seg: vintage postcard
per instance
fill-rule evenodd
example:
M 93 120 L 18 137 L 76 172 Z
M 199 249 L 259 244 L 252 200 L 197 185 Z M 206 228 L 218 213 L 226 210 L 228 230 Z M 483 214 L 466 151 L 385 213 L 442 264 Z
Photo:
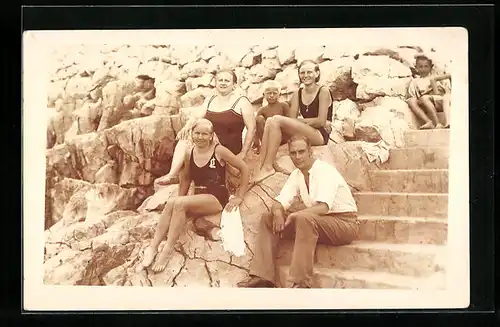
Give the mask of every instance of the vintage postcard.
M 353 309 L 466 308 L 469 302 L 468 33 L 464 28 L 423 28 L 275 29 L 88 31 L 30 31 L 23 34 L 23 297 L 25 310 L 104 310 Z

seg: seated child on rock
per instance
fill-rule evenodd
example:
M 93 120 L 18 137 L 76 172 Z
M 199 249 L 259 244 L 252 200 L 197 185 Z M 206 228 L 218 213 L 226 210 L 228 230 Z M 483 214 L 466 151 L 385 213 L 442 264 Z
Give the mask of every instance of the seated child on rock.
M 412 80 L 408 88 L 408 93 L 410 97 L 407 101 L 410 108 L 416 115 L 420 119 L 425 122 L 419 129 L 445 128 L 449 128 L 449 116 L 451 93 L 451 74 L 440 75 L 432 74 L 433 64 L 432 60 L 423 54 L 416 54 L 416 67 L 419 77 Z M 437 114 L 437 110 L 445 112 L 445 120 L 444 125 L 440 123 Z
M 260 149 L 263 134 L 265 125 L 267 119 L 276 115 L 288 116 L 289 112 L 289 105 L 285 102 L 281 102 L 278 100 L 280 93 L 281 88 L 278 82 L 273 80 L 269 80 L 264 83 L 264 90 L 263 95 L 268 104 L 260 108 L 256 113 L 256 131 L 253 143 L 253 147 L 256 151 L 258 153 Z M 282 144 L 286 144 L 286 139 L 282 140 Z

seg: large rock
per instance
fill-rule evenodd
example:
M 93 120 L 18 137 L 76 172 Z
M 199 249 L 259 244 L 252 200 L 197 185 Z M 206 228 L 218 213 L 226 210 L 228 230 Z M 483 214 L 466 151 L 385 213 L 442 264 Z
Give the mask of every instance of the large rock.
M 381 97 L 377 97 L 373 100 L 367 103 L 361 104 L 358 106 L 363 110 L 368 107 L 379 106 L 385 107 L 395 112 L 400 114 L 408 124 L 410 128 L 414 129 L 418 128 L 420 124 L 417 118 L 406 102 L 402 99 L 398 97 L 383 96 Z
M 146 186 L 150 186 L 156 177 L 164 175 L 168 171 L 172 154 L 174 149 L 173 144 L 175 136 L 171 123 L 170 117 L 166 116 L 151 116 L 127 121 L 106 130 L 106 135 L 108 146 L 107 150 L 112 152 L 111 158 L 117 162 L 121 172 L 120 179 L 120 185 Z
M 181 106 L 182 108 L 186 107 L 190 107 L 201 106 L 207 97 L 211 96 L 214 92 L 212 88 L 208 87 L 200 87 L 198 88 L 188 92 L 181 96 L 180 100 L 181 102 Z
M 367 107 L 361 114 L 355 125 L 355 131 L 356 139 L 371 142 L 378 142 L 382 140 L 392 147 L 404 147 L 404 132 L 410 128 L 409 124 L 405 120 L 403 114 L 393 109 L 382 106 Z
M 66 178 L 54 184 L 49 193 L 50 203 L 50 218 L 51 226 L 57 223 L 55 229 L 59 229 L 89 219 L 100 214 L 104 215 L 113 211 L 135 209 L 144 200 L 143 195 L 134 188 L 128 189 L 120 188 L 118 185 L 105 183 L 93 184 L 77 179 Z
M 300 81 L 298 75 L 297 66 L 294 64 L 287 66 L 284 70 L 276 74 L 274 80 L 280 84 L 281 88 L 281 94 L 290 94 L 297 90 L 300 85 Z

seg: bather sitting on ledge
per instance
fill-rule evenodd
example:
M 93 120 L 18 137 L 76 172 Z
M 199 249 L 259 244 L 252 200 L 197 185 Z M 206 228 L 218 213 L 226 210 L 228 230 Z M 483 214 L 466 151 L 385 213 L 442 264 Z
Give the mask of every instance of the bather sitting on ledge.
M 258 168 L 252 179 L 254 184 L 262 181 L 275 173 L 273 165 L 275 159 L 284 134 L 288 136 L 297 135 L 302 135 L 308 138 L 312 146 L 326 145 L 329 140 L 329 135 L 331 131 L 331 124 L 333 112 L 333 101 L 329 88 L 323 85 L 319 85 L 320 75 L 319 65 L 311 60 L 304 60 L 298 67 L 299 80 L 305 86 L 294 93 L 291 100 L 291 105 L 288 117 L 279 115 L 274 116 L 267 119 L 265 124 L 260 152 Z M 298 118 L 299 111 L 303 118 Z
M 174 246 L 183 232 L 188 216 L 196 220 L 194 225 L 199 227 L 197 233 L 214 242 L 219 240 L 217 233 L 219 229 L 216 225 L 203 218 L 203 216 L 216 214 L 224 210 L 231 211 L 242 203 L 244 194 L 248 188 L 249 171 L 248 167 L 244 161 L 224 146 L 214 141 L 214 132 L 212 123 L 206 119 L 200 119 L 193 126 L 192 131 L 193 149 L 186 155 L 180 181 L 178 196 L 168 200 L 163 210 L 153 239 L 149 247 L 145 249 L 142 267 L 149 267 L 153 262 L 157 254 L 158 248 L 165 235 L 167 236 L 166 243 L 151 269 L 155 272 L 160 272 L 165 269 L 174 251 Z M 226 168 L 228 163 L 240 171 L 240 186 L 235 196 L 230 196 L 225 182 Z M 194 195 L 187 195 L 191 181 L 196 185 Z M 206 226 L 197 225 L 198 220 Z

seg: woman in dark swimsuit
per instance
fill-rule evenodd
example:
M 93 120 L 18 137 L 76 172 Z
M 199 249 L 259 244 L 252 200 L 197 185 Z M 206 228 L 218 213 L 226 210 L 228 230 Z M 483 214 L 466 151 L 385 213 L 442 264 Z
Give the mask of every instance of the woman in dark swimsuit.
M 326 145 L 329 139 L 329 135 L 331 131 L 330 122 L 332 121 L 333 109 L 333 101 L 328 87 L 319 85 L 320 73 L 318 64 L 311 60 L 305 60 L 298 66 L 298 71 L 300 82 L 305 86 L 295 92 L 291 100 L 291 105 L 288 117 L 278 115 L 270 118 L 266 122 L 262 142 L 260 158 L 260 169 L 256 174 L 252 182 L 257 183 L 270 176 L 275 172 L 273 166 L 274 161 L 284 133 L 290 136 L 298 134 L 306 136 L 311 142 L 312 146 Z M 302 118 L 298 118 L 299 110 Z
M 179 196 L 169 199 L 165 205 L 156 230 L 155 235 L 150 245 L 145 251 L 142 266 L 147 267 L 151 265 L 157 253 L 159 244 L 167 234 L 167 241 L 153 267 L 154 273 L 164 270 L 174 250 L 174 246 L 183 232 L 188 215 L 196 220 L 200 219 L 204 216 L 218 213 L 223 210 L 231 211 L 241 204 L 243 196 L 247 189 L 249 176 L 249 169 L 243 160 L 235 155 L 228 148 L 214 142 L 214 132 L 212 123 L 206 119 L 201 119 L 193 125 L 192 136 L 194 147 L 185 157 L 185 163 L 179 186 Z M 234 197 L 230 197 L 225 182 L 225 164 L 230 164 L 240 171 L 240 186 Z M 212 241 L 217 239 L 215 227 L 207 231 Z M 191 180 L 195 185 L 195 191 L 193 195 L 187 195 Z
M 196 113 L 196 117 L 187 122 L 185 126 L 178 136 L 179 141 L 175 148 L 171 168 L 168 174 L 157 179 L 155 183 L 160 183 L 167 184 L 175 182 L 178 174 L 182 167 L 184 154 L 189 151 L 192 143 L 189 139 L 192 123 L 197 118 L 204 117 L 212 122 L 217 142 L 229 149 L 232 153 L 244 160 L 251 146 L 255 132 L 256 124 L 253 107 L 247 97 L 241 95 L 235 91 L 237 80 L 235 73 L 231 70 L 220 70 L 215 76 L 215 93 L 211 97 L 207 97 L 200 111 Z M 245 126 L 247 130 L 244 141 L 242 138 L 242 133 Z

